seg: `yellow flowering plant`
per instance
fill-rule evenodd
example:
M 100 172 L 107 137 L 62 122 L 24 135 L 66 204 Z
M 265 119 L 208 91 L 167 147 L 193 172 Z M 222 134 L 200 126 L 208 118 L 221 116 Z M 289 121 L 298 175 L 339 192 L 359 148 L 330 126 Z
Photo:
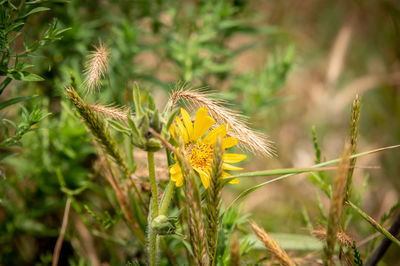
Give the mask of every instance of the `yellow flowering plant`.
M 213 156 L 214 148 L 217 142 L 218 138 L 221 138 L 223 151 L 234 146 L 238 143 L 238 139 L 227 135 L 230 128 L 229 124 L 225 124 L 212 128 L 215 123 L 215 119 L 208 115 L 206 106 L 198 109 L 195 119 L 193 124 L 188 112 L 181 107 L 181 117 L 175 116 L 175 123 L 171 125 L 170 132 L 173 138 L 177 138 L 176 134 L 183 139 L 184 147 L 183 154 L 193 169 L 199 176 L 204 187 L 208 188 L 210 184 L 210 173 L 212 169 Z M 240 162 L 247 157 L 243 154 L 225 153 L 224 151 L 222 169 L 227 170 L 236 171 L 244 169 L 230 164 Z M 182 186 L 184 181 L 181 167 L 177 161 L 175 164 L 171 166 L 169 171 L 171 176 L 171 180 L 175 182 L 177 187 Z M 226 178 L 232 176 L 224 171 L 221 178 Z M 240 181 L 235 178 L 228 183 L 236 184 Z
M 159 265 L 164 259 L 159 254 L 168 255 L 168 262 L 173 262 L 174 258 L 167 241 L 161 238 L 172 235 L 185 237 L 185 246 L 191 255 L 187 257 L 189 265 L 224 265 L 241 256 L 239 241 L 232 241 L 230 260 L 224 258 L 230 241 L 228 236 L 233 234 L 239 223 L 236 219 L 238 210 L 234 205 L 251 193 L 268 184 L 300 173 L 324 171 L 324 167 L 339 162 L 338 170 L 332 186 L 320 179 L 321 188 L 331 199 L 331 206 L 326 228 L 318 233 L 326 242 L 325 259 L 328 263 L 333 261 L 337 239 L 345 228 L 340 222 L 345 220 L 347 205 L 369 222 L 369 217 L 350 200 L 351 172 L 355 164 L 355 158 L 382 150 L 379 149 L 357 154 L 354 146 L 348 145 L 340 159 L 322 162 L 307 168 L 288 168 L 233 174 L 228 171 L 239 171 L 243 169 L 235 164 L 245 160 L 247 155 L 227 152 L 231 148 L 240 143 L 251 151 L 257 151 L 268 156 L 272 151 L 265 136 L 253 131 L 239 119 L 239 115 L 225 108 L 216 100 L 210 98 L 198 91 L 179 90 L 172 93 L 164 110 L 159 112 L 151 95 L 141 96 L 141 91 L 136 84 L 133 93 L 133 110 L 128 107 L 120 109 L 113 107 L 89 104 L 81 98 L 73 86 L 66 89 L 66 96 L 76 108 L 93 137 L 105 171 L 104 176 L 114 191 L 123 215 L 135 235 L 136 241 L 147 248 L 147 256 L 141 258 L 142 263 L 146 259 L 149 265 Z M 227 183 L 238 184 L 240 177 L 279 176 L 242 191 L 222 212 L 222 189 Z M 280 263 L 284 265 L 295 265 L 291 259 L 285 252 L 263 229 L 252 223 L 252 228 L 257 236 L 272 253 L 279 256 Z M 133 148 L 137 148 L 147 153 L 147 165 L 148 175 L 137 177 Z M 359 110 L 360 103 L 357 98 L 353 103 L 351 137 L 354 144 L 357 137 Z M 168 170 L 160 174 L 155 171 L 160 161 L 154 155 L 161 152 L 167 152 Z M 117 142 L 108 126 L 123 134 L 126 142 L 126 157 L 121 153 Z M 190 108 L 196 112 L 192 118 L 187 110 L 176 107 L 180 99 L 190 103 L 198 108 Z M 388 231 L 382 227 L 374 226 L 377 230 L 394 243 L 400 246 L 400 242 Z M 129 180 L 134 193 L 125 193 L 127 186 L 123 180 Z M 355 258 L 359 255 L 355 246 L 351 247 L 351 241 L 347 241 L 349 248 L 353 248 Z M 171 216 L 170 206 L 175 207 L 175 213 L 179 213 L 178 217 Z M 183 259 L 179 257 L 179 263 L 187 263 Z M 324 188 L 332 188 L 332 194 Z M 198 183 L 199 178 L 204 189 Z M 224 237 L 219 239 L 221 232 Z

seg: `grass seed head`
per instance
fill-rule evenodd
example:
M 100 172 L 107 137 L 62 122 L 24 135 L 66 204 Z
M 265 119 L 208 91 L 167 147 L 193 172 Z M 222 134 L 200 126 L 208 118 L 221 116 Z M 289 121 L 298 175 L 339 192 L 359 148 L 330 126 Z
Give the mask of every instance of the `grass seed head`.
M 189 90 L 185 89 L 185 86 L 182 86 L 171 93 L 170 97 L 171 105 L 172 107 L 176 106 L 177 102 L 181 100 L 192 107 L 197 107 L 206 106 L 212 116 L 216 119 L 218 124 L 229 124 L 231 127 L 230 135 L 238 139 L 242 147 L 249 150 L 254 153 L 270 157 L 274 154 L 271 141 L 263 134 L 250 129 L 248 125 L 243 121 L 245 117 L 221 105 L 226 103 L 220 100 L 216 100 L 212 98 L 212 94 L 204 92 L 200 90 Z
M 340 231 L 337 232 L 337 239 L 340 243 L 342 245 L 347 247 L 351 247 L 353 244 L 353 239 L 345 232 L 340 230 Z M 320 228 L 322 229 L 313 230 L 313 235 L 319 239 L 319 240 L 324 241 L 326 240 L 327 230 L 326 228 Z
M 288 266 L 295 266 L 294 262 L 291 259 L 285 251 L 278 244 L 275 240 L 271 237 L 260 227 L 253 221 L 252 220 L 251 225 L 251 226 L 254 232 L 257 236 L 264 244 L 269 251 L 278 259 L 281 265 Z
M 106 46 L 101 42 L 95 49 L 88 57 L 88 60 L 86 64 L 85 74 L 86 76 L 85 81 L 84 81 L 87 87 L 87 93 L 93 93 L 100 83 L 101 78 L 104 76 L 108 69 L 108 64 L 109 52 Z
M 326 261 L 328 265 L 332 265 L 332 258 L 337 238 L 337 232 L 340 230 L 339 225 L 341 220 L 343 208 L 343 204 L 345 196 L 345 192 L 349 168 L 350 164 L 351 144 L 347 141 L 340 159 L 335 177 L 333 183 L 333 189 L 330 206 L 328 221 L 328 226 L 326 240 L 326 246 L 325 251 Z
M 128 115 L 128 111 L 126 108 L 109 105 L 94 104 L 90 104 L 90 108 L 99 115 L 105 116 L 106 117 L 116 119 L 114 120 L 124 121 L 126 120 Z

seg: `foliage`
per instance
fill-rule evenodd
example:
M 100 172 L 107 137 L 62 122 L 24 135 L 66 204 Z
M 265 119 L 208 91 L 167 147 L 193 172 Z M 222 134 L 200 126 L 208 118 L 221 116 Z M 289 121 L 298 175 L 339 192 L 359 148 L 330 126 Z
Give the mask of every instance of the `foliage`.
M 311 94 L 300 95 L 288 82 L 291 72 L 302 73 L 308 67 L 303 60 L 315 61 L 309 54 L 305 54 L 304 37 L 288 34 L 282 4 L 240 1 L 183 1 L 161 0 L 149 3 L 140 1 L 17 1 L 5 0 L 0 2 L 0 121 L 1 127 L 0 148 L 0 265 L 47 265 L 52 261 L 55 244 L 59 236 L 66 199 L 71 199 L 71 210 L 58 264 L 82 265 L 99 263 L 141 265 L 147 262 L 152 249 L 160 265 L 180 265 L 204 262 L 204 257 L 195 258 L 202 249 L 209 252 L 205 256 L 216 265 L 255 264 L 275 261 L 274 253 L 267 250 L 250 230 L 248 211 L 290 256 L 316 260 L 323 257 L 325 238 L 320 241 L 313 236 L 313 231 L 329 227 L 329 205 L 335 187 L 330 167 L 340 160 L 326 160 L 332 153 L 331 145 L 338 152 L 348 126 L 335 124 L 332 117 L 317 120 L 320 110 L 314 109 L 312 91 L 321 86 L 320 69 L 316 69 L 306 82 Z M 187 168 L 188 183 L 184 188 L 177 188 L 169 180 L 168 168 L 178 161 L 185 170 L 185 158 L 179 158 L 180 142 L 170 139 L 170 126 L 180 111 L 166 104 L 173 86 L 202 88 L 216 92 L 213 98 L 227 101 L 223 105 L 249 117 L 250 126 L 273 134 L 280 157 L 276 159 L 257 158 L 249 152 L 246 169 L 262 169 L 292 165 L 302 144 L 315 147 L 315 165 L 307 168 L 286 168 L 251 172 L 246 171 L 220 182 L 212 183 L 206 191 L 195 174 Z M 397 170 L 394 150 L 382 159 L 386 167 L 379 170 L 349 173 L 339 230 L 355 239 L 351 246 L 344 246 L 338 241 L 333 253 L 359 266 L 367 259 L 382 236 L 368 245 L 358 246 L 360 240 L 378 231 L 391 238 L 386 229 L 398 209 L 398 201 L 376 223 L 371 190 L 381 199 Z M 397 110 L 390 81 L 387 90 L 368 92 L 363 99 L 361 124 L 351 122 L 350 138 L 355 145 L 359 133 L 359 150 L 365 150 L 366 143 L 382 144 L 376 135 L 390 145 L 399 140 L 390 118 Z M 110 52 L 107 71 L 95 93 L 86 93 L 84 69 L 88 54 L 102 43 Z M 364 40 L 365 45 L 348 55 L 350 70 L 344 73 L 338 84 L 355 77 L 366 65 L 372 68 L 376 62 L 363 63 L 366 55 L 379 50 Z M 334 36 L 332 20 L 345 5 L 329 9 L 330 4 L 310 4 L 308 11 L 319 9 L 317 27 L 324 30 L 317 38 Z M 377 41 L 396 47 L 394 38 L 385 26 L 385 36 Z M 378 151 L 357 152 L 353 145 L 351 165 L 356 165 L 355 159 Z M 118 111 L 114 116 L 98 113 L 92 105 L 102 103 L 105 111 Z M 312 138 L 308 136 L 309 124 L 297 129 L 300 120 L 315 123 Z M 397 28 L 396 4 L 386 3 Z M 265 194 L 262 203 L 254 209 L 252 203 L 261 194 Z M 307 178 L 300 184 L 294 175 L 307 172 Z M 308 110 L 313 116 L 301 120 L 301 108 Z M 250 53 L 255 53 L 256 60 L 241 61 Z M 382 6 L 377 4 L 380 8 L 377 18 L 386 18 Z M 236 178 L 242 182 L 238 185 L 227 184 Z M 384 263 L 390 264 L 394 261 L 389 254 Z M 288 110 L 293 108 L 295 115 L 287 118 Z M 304 88 L 302 82 L 295 79 L 296 87 Z M 373 4 L 359 3 L 360 10 Z M 297 202 L 304 203 L 303 212 L 298 208 Z M 386 200 L 397 194 L 392 189 Z M 304 32 L 308 32 L 310 25 L 304 25 Z M 219 175 L 215 164 L 213 176 Z M 64 95 L 68 86 L 69 100 Z M 154 245 L 148 249 L 148 240 Z M 305 223 L 309 231 L 302 230 Z M 341 113 L 340 120 L 347 121 Z

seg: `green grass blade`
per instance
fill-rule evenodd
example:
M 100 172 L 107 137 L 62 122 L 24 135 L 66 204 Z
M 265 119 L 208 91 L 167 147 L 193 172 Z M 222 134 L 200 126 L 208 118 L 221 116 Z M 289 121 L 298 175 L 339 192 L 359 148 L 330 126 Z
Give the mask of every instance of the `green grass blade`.
M 400 247 L 400 241 L 395 237 L 388 231 L 382 226 L 378 223 L 372 218 L 353 203 L 349 201 L 346 202 L 349 204 L 350 208 L 351 207 L 364 219 L 372 225 L 375 229 L 376 230 L 382 234 L 387 238 Z
M 272 176 L 281 174 L 285 174 L 257 185 L 246 190 L 241 193 L 230 205 L 228 209 L 238 202 L 251 193 L 264 186 L 270 183 L 281 180 L 294 175 L 302 173 L 316 171 L 320 171 L 319 168 L 332 164 L 334 164 L 340 161 L 340 159 L 335 159 L 326 162 L 320 163 L 308 168 L 295 168 L 277 169 L 251 172 L 243 173 L 236 175 L 232 176 L 229 178 L 224 179 L 224 181 L 228 182 L 234 178 L 244 177 L 267 176 Z M 349 157 L 350 159 L 364 156 L 378 152 L 393 149 L 400 147 L 400 145 L 394 145 L 392 146 L 384 147 L 360 153 L 355 154 Z
M 4 101 L 0 103 L 0 110 L 1 110 L 11 105 L 21 102 L 29 100 L 38 96 L 39 95 L 30 95 L 32 96 L 27 96 L 17 97 Z

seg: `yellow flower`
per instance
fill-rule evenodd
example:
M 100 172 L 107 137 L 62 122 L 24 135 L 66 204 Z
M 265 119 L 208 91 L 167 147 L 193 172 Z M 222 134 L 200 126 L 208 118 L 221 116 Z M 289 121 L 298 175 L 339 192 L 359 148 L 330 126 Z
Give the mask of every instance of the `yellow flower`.
M 221 125 L 209 131 L 215 120 L 210 116 L 208 116 L 206 107 L 203 107 L 198 110 L 193 124 L 191 119 L 188 113 L 185 109 L 181 108 L 181 113 L 182 119 L 176 116 L 175 123 L 171 126 L 170 131 L 171 135 L 175 138 L 176 132 L 184 140 L 184 154 L 190 164 L 194 170 L 200 177 L 205 188 L 209 187 L 211 176 L 214 147 L 217 141 L 218 137 L 220 137 L 222 141 L 222 148 L 224 152 L 228 148 L 235 146 L 238 142 L 237 138 L 226 136 L 229 130 L 229 125 Z M 243 169 L 232 165 L 229 163 L 237 163 L 245 159 L 246 155 L 240 154 L 224 153 L 222 168 L 225 170 L 232 170 L 234 171 L 241 170 Z M 170 168 L 171 179 L 176 182 L 176 186 L 183 186 L 183 178 L 182 171 L 178 162 Z M 226 172 L 223 171 L 222 178 L 226 178 L 232 176 Z M 234 184 L 239 183 L 239 179 L 234 179 L 229 183 Z

